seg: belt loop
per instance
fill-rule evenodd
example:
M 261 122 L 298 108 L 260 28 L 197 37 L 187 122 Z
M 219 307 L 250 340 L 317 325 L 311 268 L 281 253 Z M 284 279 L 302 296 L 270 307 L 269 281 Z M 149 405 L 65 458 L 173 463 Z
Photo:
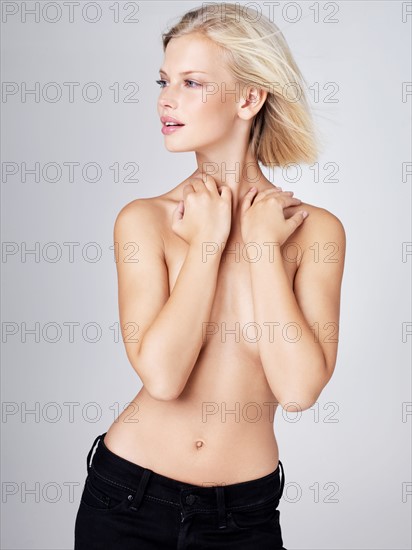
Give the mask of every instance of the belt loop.
M 90 458 L 94 448 L 97 441 L 101 439 L 105 436 L 107 432 L 105 432 L 105 433 L 98 436 L 96 438 L 87 456 L 87 472 L 89 475 L 90 467 L 91 467 L 90 462 Z
M 227 527 L 226 520 L 225 499 L 224 494 L 224 487 L 222 486 L 217 486 L 215 487 L 217 495 L 218 513 L 218 527 L 221 528 L 225 528 Z
M 137 511 L 140 505 L 143 498 L 145 489 L 150 477 L 151 471 L 150 469 L 144 469 L 136 494 L 130 506 L 130 509 Z
M 281 480 L 279 498 L 278 496 L 279 500 L 280 500 L 282 496 L 284 488 L 285 480 L 284 470 L 282 462 L 279 460 L 278 460 L 282 473 Z

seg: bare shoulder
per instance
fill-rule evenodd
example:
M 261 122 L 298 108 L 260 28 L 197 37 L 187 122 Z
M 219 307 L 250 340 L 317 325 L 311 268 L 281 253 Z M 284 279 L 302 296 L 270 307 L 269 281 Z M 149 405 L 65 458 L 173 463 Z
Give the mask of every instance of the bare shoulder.
M 150 236 L 156 241 L 162 245 L 163 253 L 165 250 L 165 243 L 170 240 L 173 213 L 179 202 L 183 197 L 182 192 L 184 185 L 190 180 L 191 175 L 173 188 L 160 195 L 146 198 L 138 198 L 126 204 L 117 215 L 114 231 L 118 232 L 120 228 L 125 228 L 128 233 L 133 230 L 138 231 L 144 235 Z
M 303 259 L 307 259 L 305 263 L 311 258 L 320 265 L 319 258 L 321 257 L 331 262 L 337 262 L 343 267 L 346 250 L 346 236 L 344 227 L 340 219 L 334 214 L 328 210 L 311 204 L 302 202 L 301 204 L 291 207 L 290 216 L 301 210 L 307 211 L 309 215 L 305 218 L 303 222 L 290 236 L 284 246 L 286 247 L 290 244 L 298 247 L 301 252 L 297 257 L 297 266 L 298 270 L 301 268 Z M 321 262 L 323 266 L 325 262 Z
M 305 219 L 303 223 L 300 227 L 301 231 L 300 237 L 304 243 L 315 240 L 324 244 L 329 242 L 333 242 L 344 248 L 346 243 L 346 235 L 344 227 L 340 219 L 333 213 L 326 209 L 302 202 L 301 204 L 295 207 L 296 211 L 301 210 L 306 210 L 309 214 Z
M 132 201 L 123 206 L 117 215 L 115 222 L 121 221 L 121 223 L 138 224 L 143 221 L 147 221 L 150 219 L 155 222 L 158 217 L 160 205 L 157 196 L 152 198 L 139 198 Z
M 146 198 L 139 198 L 132 201 L 123 206 L 116 216 L 114 227 L 115 238 L 122 235 L 126 238 L 136 235 L 136 239 L 143 238 L 150 238 L 163 246 L 163 239 L 166 225 L 170 212 L 171 200 L 165 195 Z

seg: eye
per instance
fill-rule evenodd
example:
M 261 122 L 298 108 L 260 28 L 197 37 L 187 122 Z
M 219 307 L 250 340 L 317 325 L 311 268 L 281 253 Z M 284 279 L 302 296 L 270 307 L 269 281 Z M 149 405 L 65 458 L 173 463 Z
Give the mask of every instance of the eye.
M 186 87 L 190 88 L 194 88 L 199 87 L 202 85 L 192 80 L 186 80 L 183 82 L 191 84 Z M 155 82 L 160 85 L 160 88 L 164 88 L 166 84 L 166 81 L 164 80 L 156 80 Z
M 191 80 L 185 80 L 185 82 L 191 83 L 195 85 L 196 86 L 189 86 L 189 88 L 200 86 L 201 86 L 201 85 Z

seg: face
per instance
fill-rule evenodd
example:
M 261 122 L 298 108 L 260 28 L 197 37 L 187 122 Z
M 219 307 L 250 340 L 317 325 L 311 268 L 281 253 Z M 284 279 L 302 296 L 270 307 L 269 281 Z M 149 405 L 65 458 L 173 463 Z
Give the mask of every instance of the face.
M 195 34 L 172 39 L 166 48 L 159 84 L 161 89 L 158 101 L 158 117 L 169 116 L 184 124 L 169 131 L 162 123 L 166 149 L 177 152 L 190 151 L 213 151 L 214 147 L 220 146 L 236 134 L 237 113 L 241 97 L 239 86 L 221 62 L 219 49 L 212 41 Z M 237 93 L 229 93 L 235 89 Z

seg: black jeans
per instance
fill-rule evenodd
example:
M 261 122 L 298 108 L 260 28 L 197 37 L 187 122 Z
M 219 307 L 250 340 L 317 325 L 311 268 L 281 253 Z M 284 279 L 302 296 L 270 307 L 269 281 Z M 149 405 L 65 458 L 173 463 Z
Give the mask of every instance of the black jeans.
M 284 550 L 279 519 L 280 514 L 277 508 L 283 492 L 285 478 L 281 461 L 274 472 L 258 479 L 229 485 L 209 486 L 192 485 L 159 474 L 116 455 L 106 447 L 103 440 L 105 433 L 96 438 L 87 456 L 87 475 L 75 523 L 75 550 L 209 550 L 213 549 L 230 550 Z M 90 460 L 95 444 L 99 442 L 91 464 Z M 279 467 L 283 470 L 281 479 Z

